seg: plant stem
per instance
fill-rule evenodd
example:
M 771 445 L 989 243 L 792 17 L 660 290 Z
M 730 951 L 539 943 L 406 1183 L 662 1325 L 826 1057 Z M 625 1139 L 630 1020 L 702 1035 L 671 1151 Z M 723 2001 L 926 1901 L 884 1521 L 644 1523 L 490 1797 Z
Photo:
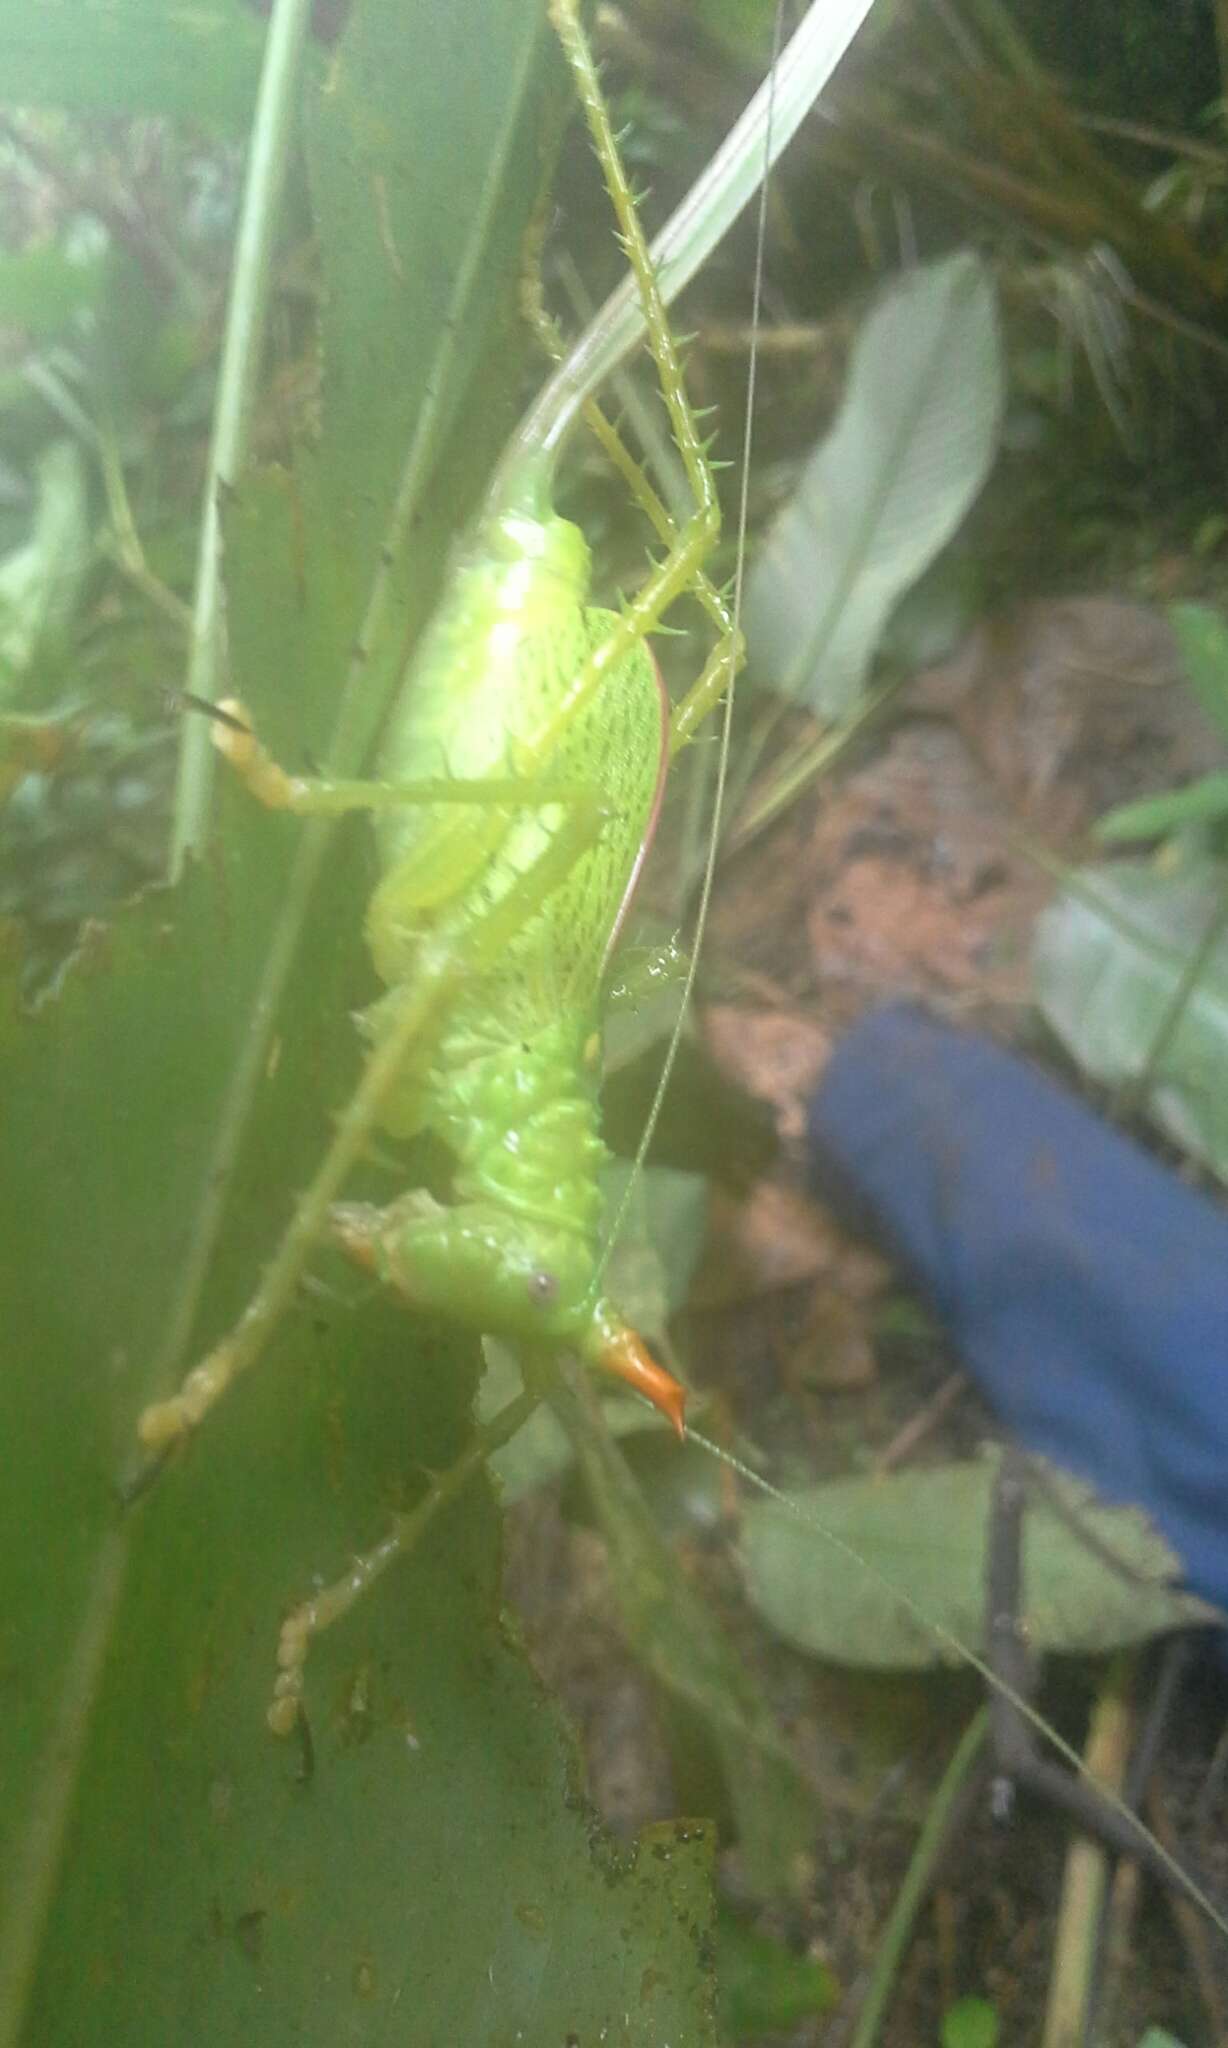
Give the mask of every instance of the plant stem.
M 301 59 L 310 18 L 311 0 L 274 0 L 252 131 L 206 479 L 186 687 L 192 695 L 213 703 L 220 694 L 225 659 L 222 599 L 220 506 L 222 493 L 236 482 L 246 458 L 251 419 L 259 379 L 272 276 L 272 258 L 298 110 Z M 176 880 L 188 853 L 200 850 L 207 827 L 213 755 L 207 720 L 188 716 L 184 721 L 172 826 L 170 874 Z
M 919 1909 L 927 1891 L 939 1855 L 945 1843 L 955 1803 L 978 1760 L 988 1734 L 989 1712 L 981 1707 L 965 1729 L 932 1800 L 906 1875 L 877 1948 L 866 1995 L 849 2048 L 871 2048 L 878 2037 L 892 1989 Z
M 1109 1856 L 1101 1843 L 1079 1834 L 1068 1849 L 1042 2044 L 1042 2048 L 1074 2048 L 1090 2036 L 1095 2023 L 1100 1928 L 1109 1878 Z M 1133 1718 L 1130 1695 L 1133 1660 L 1121 1655 L 1114 1660 L 1096 1702 L 1085 1751 L 1088 1770 L 1100 1782 L 1119 1794 L 1123 1789 L 1133 1732 Z

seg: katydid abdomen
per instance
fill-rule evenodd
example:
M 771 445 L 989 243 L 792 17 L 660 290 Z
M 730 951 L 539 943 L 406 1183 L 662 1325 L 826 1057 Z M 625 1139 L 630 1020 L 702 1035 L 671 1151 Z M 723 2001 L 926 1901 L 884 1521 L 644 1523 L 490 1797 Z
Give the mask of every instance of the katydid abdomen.
M 427 780 L 468 786 L 474 801 L 408 804 L 376 815 L 383 874 L 368 911 L 367 930 L 375 962 L 391 993 L 365 1019 L 376 1042 L 404 987 L 421 977 L 425 950 L 454 950 L 519 889 L 531 902 L 491 961 L 467 976 L 443 1011 L 426 1058 L 412 1051 L 380 1110 L 380 1123 L 399 1136 L 429 1130 L 444 1141 L 456 1163 L 451 1202 L 414 1191 L 383 1209 L 346 1203 L 334 1215 L 345 1248 L 420 1305 L 439 1309 L 510 1340 L 566 1343 L 638 1384 L 679 1424 L 681 1393 L 653 1364 L 596 1289 L 603 1147 L 599 1134 L 600 1012 L 603 977 L 655 822 L 668 752 L 668 710 L 655 662 L 641 642 L 608 667 L 587 701 L 552 734 L 564 693 L 617 624 L 615 615 L 587 605 L 590 557 L 579 529 L 545 510 L 522 504 L 487 520 L 412 664 L 381 757 L 381 778 L 389 787 Z M 588 841 L 556 879 L 549 870 L 564 822 L 582 813 L 592 822 Z

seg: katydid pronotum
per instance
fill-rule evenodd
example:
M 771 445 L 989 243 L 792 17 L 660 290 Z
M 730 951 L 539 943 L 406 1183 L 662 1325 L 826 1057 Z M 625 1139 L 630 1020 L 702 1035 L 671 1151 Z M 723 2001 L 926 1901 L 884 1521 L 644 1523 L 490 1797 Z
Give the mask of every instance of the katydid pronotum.
M 666 548 L 662 560 L 618 615 L 588 606 L 588 552 L 581 534 L 551 511 L 552 480 L 563 438 L 610 362 L 571 358 L 529 417 L 500 468 L 476 535 L 408 673 L 375 781 L 289 777 L 268 755 L 234 703 L 218 725 L 218 745 L 261 801 L 304 814 L 372 812 L 383 874 L 366 916 L 372 955 L 388 991 L 365 1019 L 372 1050 L 363 1080 L 247 1311 L 170 1397 L 144 1410 L 140 1437 L 150 1451 L 164 1454 L 200 1423 L 285 1314 L 314 1245 L 330 1230 L 354 1256 L 420 1306 L 451 1311 L 518 1346 L 537 1370 L 561 1347 L 632 1382 L 682 1430 L 683 1394 L 601 1292 L 596 1172 L 603 1150 L 597 1127 L 600 1004 L 605 971 L 652 831 L 668 756 L 718 704 L 739 663 L 736 618 L 703 572 L 718 538 L 719 514 L 709 466 L 690 406 L 654 263 L 647 251 L 572 0 L 550 2 L 606 179 L 695 508 L 676 530 L 629 456 L 620 460 Z M 310 1638 L 348 1611 L 370 1581 L 413 1545 L 425 1523 L 541 1398 L 535 1376 L 412 1513 L 396 1518 L 387 1537 L 284 1623 L 270 1726 L 283 1735 L 299 1724 Z M 414 1191 L 381 1209 L 339 1201 L 351 1169 L 377 1128 L 404 1137 L 426 1129 L 445 1140 L 458 1162 L 451 1204 Z M 676 598 L 695 590 L 717 624 L 717 642 L 695 686 L 671 714 L 645 642 Z

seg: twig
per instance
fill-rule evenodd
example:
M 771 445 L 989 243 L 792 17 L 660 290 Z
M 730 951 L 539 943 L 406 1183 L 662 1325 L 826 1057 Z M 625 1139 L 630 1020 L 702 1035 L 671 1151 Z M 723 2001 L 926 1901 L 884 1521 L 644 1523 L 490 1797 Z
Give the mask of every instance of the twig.
M 1109 1859 L 1102 1845 L 1083 1835 L 1072 1842 L 1068 1851 L 1042 2048 L 1079 2048 L 1088 2036 L 1095 1995 L 1101 1919 L 1108 1883 Z M 1100 1782 L 1120 1792 L 1125 1778 L 1134 1720 L 1129 1697 L 1128 1659 L 1116 1659 L 1094 1709 L 1085 1752 L 1086 1765 Z
M 967 1375 L 962 1371 L 955 1371 L 947 1376 L 933 1395 L 896 1434 L 875 1460 L 872 1469 L 874 1477 L 884 1476 L 902 1462 L 930 1432 L 968 1384 Z
M 1215 1964 L 1211 1934 L 1204 1919 L 1185 1898 L 1174 1892 L 1169 1894 L 1169 1904 L 1207 2015 L 1209 2040 L 1222 2043 L 1228 2040 L 1228 2001 L 1225 1997 L 1221 1975 Z M 1148 1821 L 1159 1841 L 1174 1853 L 1180 1853 L 1169 1812 L 1154 1782 L 1147 1804 Z

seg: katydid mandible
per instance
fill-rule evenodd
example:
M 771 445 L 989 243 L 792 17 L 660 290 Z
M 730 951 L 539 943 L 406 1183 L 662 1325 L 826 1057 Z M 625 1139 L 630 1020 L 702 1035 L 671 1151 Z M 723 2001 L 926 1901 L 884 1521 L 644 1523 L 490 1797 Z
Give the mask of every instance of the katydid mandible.
M 737 665 L 737 641 L 723 601 L 701 573 L 720 531 L 718 503 L 657 285 L 573 0 L 551 0 L 550 9 L 584 107 L 642 304 L 666 407 L 694 500 L 693 515 L 675 531 L 630 457 L 621 458 L 667 548 L 643 586 L 618 614 L 589 605 L 590 555 L 580 530 L 554 513 L 550 495 L 564 428 L 588 397 L 579 389 L 544 431 L 532 413 L 500 467 L 477 530 L 411 663 L 383 747 L 377 780 L 337 782 L 289 776 L 270 758 L 233 702 L 216 728 L 215 740 L 259 800 L 303 814 L 371 811 L 382 873 L 365 918 L 370 950 L 387 992 L 362 1019 L 371 1050 L 361 1083 L 247 1310 L 169 1398 L 146 1407 L 138 1428 L 146 1448 L 164 1454 L 200 1423 L 236 1376 L 254 1363 L 289 1305 L 311 1250 L 326 1232 L 417 1306 L 449 1313 L 540 1357 L 563 1347 L 637 1387 L 682 1431 L 684 1392 L 600 1291 L 598 1098 L 602 983 L 655 823 L 671 746 L 670 710 L 646 638 L 678 595 L 695 587 L 720 628 L 719 642 L 672 724 L 684 733 L 718 701 Z M 403 1139 L 427 1130 L 445 1142 L 456 1163 L 451 1201 L 415 1189 L 383 1208 L 337 1200 L 376 1127 Z M 416 1537 L 422 1514 L 400 1518 L 386 1542 L 284 1625 L 271 1726 L 287 1733 L 299 1718 L 306 1644 Z M 524 1418 L 512 1403 L 506 1427 Z

